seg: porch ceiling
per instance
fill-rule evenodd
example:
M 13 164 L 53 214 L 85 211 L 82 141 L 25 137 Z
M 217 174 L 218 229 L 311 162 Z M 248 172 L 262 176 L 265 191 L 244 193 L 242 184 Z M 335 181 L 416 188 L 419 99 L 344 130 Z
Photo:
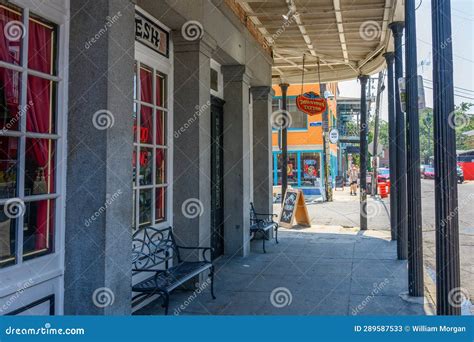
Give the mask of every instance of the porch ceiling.
M 337 81 L 356 78 L 359 74 L 374 74 L 385 64 L 383 53 L 392 50 L 392 36 L 388 27 L 389 23 L 403 19 L 402 0 L 236 0 L 266 39 L 273 51 L 274 63 L 272 70 L 273 84 L 282 82 L 301 83 L 303 65 L 303 55 L 305 55 L 305 82 L 318 82 L 318 59 L 320 63 L 320 77 L 322 82 Z M 285 20 L 284 15 L 290 18 Z

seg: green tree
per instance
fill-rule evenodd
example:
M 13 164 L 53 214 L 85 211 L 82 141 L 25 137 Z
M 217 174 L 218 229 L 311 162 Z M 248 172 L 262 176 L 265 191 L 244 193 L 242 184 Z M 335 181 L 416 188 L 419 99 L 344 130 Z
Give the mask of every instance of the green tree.
M 468 112 L 474 104 L 464 102 L 457 106 L 455 108 L 454 114 L 449 116 L 449 124 L 455 126 L 456 134 L 456 146 L 458 150 L 468 149 L 470 148 L 468 142 L 469 137 L 463 134 L 461 134 L 467 131 L 474 130 L 474 122 L 473 115 L 468 113 Z M 434 133 L 434 126 L 433 109 L 429 108 L 425 108 L 419 112 L 420 142 L 420 157 L 424 164 L 429 164 L 430 160 L 430 157 L 434 156 L 434 143 L 433 139 Z
M 419 112 L 419 118 L 420 140 L 420 158 L 423 164 L 430 164 L 430 157 L 434 155 L 433 132 L 433 110 L 430 108 L 425 108 Z
M 455 107 L 454 116 L 450 117 L 450 122 L 453 122 L 456 127 L 456 147 L 460 150 L 464 150 L 472 148 L 468 142 L 469 137 L 462 133 L 469 131 L 474 130 L 474 116 L 472 113 L 468 113 L 474 105 L 473 103 L 462 102 L 460 105 Z
M 384 148 L 388 148 L 389 146 L 389 141 L 388 122 L 380 118 L 379 123 L 379 131 L 378 144 L 381 144 Z M 373 142 L 374 138 L 375 126 L 375 120 L 373 117 L 369 123 L 369 130 L 368 139 L 369 143 Z M 374 151 L 369 151 L 370 155 Z

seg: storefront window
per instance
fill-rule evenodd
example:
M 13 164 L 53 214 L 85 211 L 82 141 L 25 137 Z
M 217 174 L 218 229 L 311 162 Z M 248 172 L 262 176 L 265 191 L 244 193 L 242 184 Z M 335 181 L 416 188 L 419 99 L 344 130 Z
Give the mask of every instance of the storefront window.
M 56 172 L 56 161 L 55 154 L 58 136 L 56 134 L 56 90 L 58 81 L 56 63 L 56 43 L 57 37 L 56 26 L 31 14 L 28 19 L 23 16 L 21 10 L 0 5 L 0 60 L 4 63 L 0 69 L 0 251 L 0 268 L 21 261 L 52 253 L 55 223 L 55 203 L 58 196 L 55 182 Z M 28 37 L 28 56 L 21 50 L 23 37 Z M 15 65 L 23 66 L 23 71 L 13 71 Z M 18 246 L 17 239 L 21 236 L 22 245 Z M 28 20 L 28 25 L 21 24 Z
M 287 174 L 288 184 L 294 186 L 298 186 L 298 173 L 299 171 L 297 161 L 297 154 L 295 153 L 288 153 Z M 283 159 L 281 154 L 277 154 L 278 171 L 277 169 L 278 184 L 281 185 L 282 183 L 282 167 Z
M 320 154 L 315 152 L 301 152 L 300 167 L 302 171 L 302 186 L 312 186 L 316 185 L 316 182 L 320 176 Z
M 166 198 L 165 194 L 168 186 L 166 177 L 167 155 L 166 131 L 167 109 L 166 97 L 167 91 L 166 76 L 149 66 L 137 61 L 135 67 L 134 90 L 135 98 L 133 119 L 134 123 L 134 146 L 133 162 L 134 208 L 133 228 L 135 229 L 141 226 L 162 222 L 166 219 Z M 136 94 L 140 94 L 139 100 Z

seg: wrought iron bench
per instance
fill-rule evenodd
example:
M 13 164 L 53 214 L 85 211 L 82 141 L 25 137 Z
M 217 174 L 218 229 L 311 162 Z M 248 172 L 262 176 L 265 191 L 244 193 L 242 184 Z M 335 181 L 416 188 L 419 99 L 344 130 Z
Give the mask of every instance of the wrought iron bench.
M 205 247 L 185 247 L 177 245 L 173 233 L 172 227 L 161 229 L 149 227 L 140 228 L 133 236 L 132 245 L 132 261 L 134 274 L 141 272 L 146 272 L 152 275 L 132 286 L 132 291 L 140 293 L 132 299 L 136 299 L 156 295 L 163 297 L 163 306 L 167 316 L 169 305 L 169 297 L 171 292 L 192 278 L 208 270 L 211 283 L 211 294 L 213 299 L 215 299 L 214 290 L 214 266 L 211 259 L 211 248 Z M 183 261 L 180 254 L 180 250 L 193 250 L 200 251 L 202 261 Z
M 277 217 L 278 215 L 270 213 L 257 213 L 252 202 L 250 204 L 250 234 L 262 233 L 263 248 L 263 252 L 266 253 L 265 245 L 265 241 L 267 238 L 268 232 L 274 229 L 275 231 L 275 240 L 278 245 L 278 223 L 274 222 L 272 217 Z

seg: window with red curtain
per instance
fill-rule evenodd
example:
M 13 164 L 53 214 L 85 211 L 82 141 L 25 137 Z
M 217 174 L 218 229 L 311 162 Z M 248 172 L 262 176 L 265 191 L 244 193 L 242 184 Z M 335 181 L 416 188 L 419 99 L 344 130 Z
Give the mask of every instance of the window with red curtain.
M 0 60 L 6 63 L 0 69 L 0 230 L 0 268 L 15 263 L 20 257 L 25 260 L 53 252 L 53 244 L 55 221 L 55 202 L 58 195 L 56 187 L 56 163 L 55 154 L 57 142 L 56 125 L 56 88 L 58 80 L 56 73 L 56 26 L 30 13 L 27 19 L 20 9 L 12 6 L 0 5 Z M 21 48 L 24 36 L 28 36 L 28 56 Z M 16 239 L 22 233 L 23 244 L 17 251 Z M 20 72 L 12 70 L 15 65 L 23 66 L 25 71 Z M 9 212 L 10 207 L 21 208 L 16 213 Z M 23 178 L 22 182 L 17 181 L 21 174 Z M 26 91 L 25 96 L 21 96 L 22 91 Z M 39 139 L 37 133 L 43 134 Z M 19 170 L 21 164 L 24 170 Z
M 166 181 L 166 151 L 168 147 L 166 143 L 166 118 L 167 114 L 166 93 L 166 76 L 150 66 L 137 61 L 135 66 L 134 89 L 134 148 L 133 160 L 134 210 L 133 227 L 136 228 L 145 225 L 155 224 L 166 220 L 166 190 L 168 185 Z

